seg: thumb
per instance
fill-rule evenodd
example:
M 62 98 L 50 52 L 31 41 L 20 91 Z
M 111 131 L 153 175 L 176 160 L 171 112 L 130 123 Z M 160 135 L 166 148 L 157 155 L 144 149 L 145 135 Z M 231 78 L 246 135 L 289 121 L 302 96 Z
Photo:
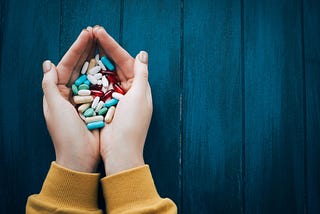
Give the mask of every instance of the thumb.
M 147 89 L 148 83 L 148 53 L 144 51 L 140 51 L 140 53 L 136 56 L 134 64 L 134 79 L 132 84 L 132 88 L 133 88 L 136 90 L 141 90 L 145 91 Z
M 55 66 L 48 60 L 47 60 L 43 62 L 43 72 L 44 74 L 42 82 L 42 87 L 46 101 L 49 107 L 53 105 L 57 100 L 58 99 L 60 94 L 58 88 L 57 89 L 57 84 L 58 80 L 57 73 Z

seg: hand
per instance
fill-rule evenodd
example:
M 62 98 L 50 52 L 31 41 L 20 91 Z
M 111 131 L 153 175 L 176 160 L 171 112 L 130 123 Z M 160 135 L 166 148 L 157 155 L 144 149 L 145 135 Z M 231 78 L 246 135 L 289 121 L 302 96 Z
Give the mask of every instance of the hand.
M 152 114 L 152 101 L 151 90 L 148 81 L 148 54 L 142 50 L 134 60 L 115 40 L 113 40 L 101 26 L 94 29 L 94 34 L 97 39 L 100 54 L 106 55 L 114 61 L 116 65 L 116 71 L 121 82 L 121 86 L 126 90 L 128 90 L 125 96 L 118 103 L 114 117 L 111 123 L 106 125 L 100 132 L 100 151 L 105 167 L 106 175 L 110 175 L 128 169 L 139 166 L 144 165 L 143 152 L 144 145 Z
M 94 172 L 100 160 L 99 145 L 99 130 L 89 131 L 84 123 L 79 116 L 77 111 L 71 103 L 72 92 L 70 88 L 72 84 L 79 75 L 79 71 L 83 65 L 84 61 L 92 55 L 96 47 L 93 35 L 93 29 L 89 27 L 82 31 L 77 39 L 59 63 L 57 67 L 48 60 L 43 63 L 43 67 L 44 75 L 42 85 L 44 94 L 43 105 L 44 114 L 48 129 L 54 145 L 56 156 L 56 162 L 60 165 L 73 170 L 84 172 Z

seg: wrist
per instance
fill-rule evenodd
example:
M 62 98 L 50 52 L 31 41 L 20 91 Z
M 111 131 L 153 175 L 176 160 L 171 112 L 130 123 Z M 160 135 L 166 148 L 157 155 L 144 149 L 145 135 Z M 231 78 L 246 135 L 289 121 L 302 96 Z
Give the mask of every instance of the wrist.
M 57 157 L 55 162 L 61 166 L 65 168 L 79 172 L 89 173 L 93 173 L 96 172 L 97 164 L 93 164 L 87 163 L 90 161 L 86 161 L 82 163 L 82 161 L 78 159 L 79 160 L 75 159 L 74 160 L 59 158 Z

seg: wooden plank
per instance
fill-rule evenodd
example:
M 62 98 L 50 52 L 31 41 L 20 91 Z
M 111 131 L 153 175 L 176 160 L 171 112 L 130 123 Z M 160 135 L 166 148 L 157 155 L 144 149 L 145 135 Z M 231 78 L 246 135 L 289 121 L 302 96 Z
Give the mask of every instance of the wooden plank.
M 307 139 L 306 156 L 307 154 L 307 182 L 308 192 L 307 196 L 308 202 L 308 213 L 313 214 L 320 213 L 320 169 L 319 165 L 320 161 L 320 132 L 319 134 L 320 126 L 320 60 L 320 1 L 306 0 L 304 2 L 304 36 L 305 58 L 306 96 L 306 117 Z
M 246 143 L 245 147 L 246 171 L 245 205 L 246 213 L 304 213 L 304 127 L 303 96 L 303 84 L 301 22 L 301 2 L 297 0 L 293 1 L 289 0 L 263 0 L 259 1 L 244 0 L 244 51 L 245 85 L 245 135 Z
M 241 213 L 242 207 L 241 177 L 242 173 L 242 90 L 241 59 L 241 8 L 240 1 L 219 1 L 203 0 L 194 5 L 194 1 L 186 0 L 184 4 L 184 9 L 183 72 L 183 110 L 182 114 L 183 122 L 183 213 Z
M 5 6 L 0 10 L 5 12 L 5 18 L 1 11 L 1 64 L 0 95 L 3 100 L 0 106 L 1 117 L 0 148 L 1 171 L 3 172 L 0 178 L 1 188 L 1 200 L 0 209 L 1 213 L 25 213 L 25 208 L 26 200 L 29 195 L 39 192 L 49 166 L 54 157 L 53 148 L 45 125 L 42 108 L 42 97 L 43 95 L 41 86 L 42 76 L 42 69 L 41 64 L 44 59 L 49 58 L 55 61 L 58 57 L 59 47 L 60 3 L 57 1 L 37 0 L 29 2 L 15 0 L 2 2 Z
M 149 52 L 149 80 L 152 89 L 154 112 L 145 147 L 145 160 L 150 166 L 159 194 L 164 197 L 170 197 L 180 208 L 179 168 L 179 150 L 180 124 L 179 117 L 180 105 L 179 101 L 180 81 L 180 2 L 167 0 L 163 1 L 134 0 L 124 1 L 123 16 L 123 45 L 133 57 L 141 50 L 145 50 Z

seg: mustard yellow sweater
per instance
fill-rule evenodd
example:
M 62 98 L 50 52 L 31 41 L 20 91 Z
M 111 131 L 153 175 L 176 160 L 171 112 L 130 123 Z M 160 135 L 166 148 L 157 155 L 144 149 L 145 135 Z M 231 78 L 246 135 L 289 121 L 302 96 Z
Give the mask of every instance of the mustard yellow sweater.
M 43 214 L 50 213 L 61 213 L 80 214 L 84 213 L 91 214 L 102 213 L 102 210 L 98 209 L 97 201 L 97 197 L 99 177 L 99 173 L 85 173 L 73 171 L 62 167 L 53 161 L 40 193 L 36 195 L 29 196 L 26 207 L 26 213 L 29 214 L 39 213 Z M 176 205 L 169 199 L 164 199 L 159 196 L 155 187 L 151 173 L 148 164 L 134 169 L 127 170 L 117 174 L 101 179 L 104 196 L 106 201 L 108 214 L 123 213 L 127 214 L 140 213 L 164 213 L 173 214 L 177 213 Z

